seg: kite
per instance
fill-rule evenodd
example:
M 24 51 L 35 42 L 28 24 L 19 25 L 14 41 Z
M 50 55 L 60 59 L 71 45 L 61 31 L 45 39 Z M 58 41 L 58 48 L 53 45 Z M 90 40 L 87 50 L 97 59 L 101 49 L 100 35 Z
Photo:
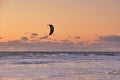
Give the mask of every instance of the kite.
M 49 36 L 53 34 L 54 30 L 54 26 L 51 24 L 48 25 L 50 28 Z

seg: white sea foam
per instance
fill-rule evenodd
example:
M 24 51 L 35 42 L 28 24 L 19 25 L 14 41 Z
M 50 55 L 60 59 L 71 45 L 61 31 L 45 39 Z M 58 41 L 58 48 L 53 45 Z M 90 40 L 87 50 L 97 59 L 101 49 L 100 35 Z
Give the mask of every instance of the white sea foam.
M 5 55 L 0 58 L 0 80 L 119 80 L 120 78 L 120 56 L 114 56 L 108 55 L 110 56 L 98 55 L 85 55 L 70 53 L 72 54 L 64 53 L 66 54 L 62 53 L 58 54 L 57 53 L 53 54 L 47 54 L 49 53 L 42 54 L 38 53 L 32 54 L 32 56 L 29 54 L 28 56 L 26 53 L 22 55 L 14 55 L 9 57 L 5 57 Z

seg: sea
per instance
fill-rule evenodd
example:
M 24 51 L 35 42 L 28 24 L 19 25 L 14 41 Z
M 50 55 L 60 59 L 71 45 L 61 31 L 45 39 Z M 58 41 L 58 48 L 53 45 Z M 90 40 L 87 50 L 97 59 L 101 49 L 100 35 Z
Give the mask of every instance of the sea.
M 0 80 L 120 80 L 120 52 L 33 52 L 27 51 L 29 52 L 0 52 Z

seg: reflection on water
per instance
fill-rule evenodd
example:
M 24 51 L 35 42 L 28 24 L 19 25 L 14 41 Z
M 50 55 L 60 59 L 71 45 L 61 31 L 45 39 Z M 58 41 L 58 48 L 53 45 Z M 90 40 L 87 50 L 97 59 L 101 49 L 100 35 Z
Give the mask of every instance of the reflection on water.
M 9 57 L 10 56 L 4 57 L 6 56 L 2 56 L 0 59 L 0 80 L 119 80 L 120 78 L 120 56 L 113 56 L 109 55 L 109 56 L 100 55 L 98 56 L 94 55 L 90 56 L 86 55 L 70 54 L 62 54 L 60 53 L 59 55 L 55 54 L 49 55 L 47 54 L 43 55 L 36 54 L 32 56 L 29 56 L 32 54 L 30 54 L 27 56 L 15 55 L 13 58 L 13 55 Z

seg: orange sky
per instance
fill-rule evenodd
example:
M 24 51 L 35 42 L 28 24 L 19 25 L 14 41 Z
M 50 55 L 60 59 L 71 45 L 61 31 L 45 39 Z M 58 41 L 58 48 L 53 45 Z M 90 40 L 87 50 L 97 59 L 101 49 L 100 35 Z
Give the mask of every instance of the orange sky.
M 51 0 L 9 0 L 2 0 L 1 7 L 0 5 L 1 11 L 2 13 L 0 14 L 1 20 L 0 18 L 1 25 L 0 23 L 1 28 L 0 31 L 1 36 L 5 36 L 7 39 L 11 38 L 15 39 L 16 37 L 21 35 L 25 32 L 36 32 L 41 34 L 42 35 L 46 34 L 47 32 L 44 31 L 45 28 L 48 23 L 53 23 L 56 27 L 56 29 L 55 34 L 56 34 L 58 38 L 64 38 L 64 36 L 62 35 L 68 36 L 70 35 L 75 36 L 82 36 L 84 40 L 85 39 L 90 36 L 91 37 L 97 35 L 116 34 L 120 34 L 120 14 L 120 6 L 118 0 L 99 0 L 101 1 L 95 0 L 91 1 L 87 0 L 84 1 L 82 0 L 58 0 L 57 1 Z
M 110 35 L 120 35 L 120 1 L 118 0 L 72 0 L 0 0 L 0 37 L 2 37 L 2 39 L 0 41 L 17 40 L 21 38 L 19 37 L 25 36 L 29 36 L 24 34 L 25 33 L 38 33 L 40 38 L 41 37 L 46 35 L 49 33 L 49 29 L 46 25 L 50 23 L 54 24 L 55 26 L 55 32 L 53 36 L 51 36 L 52 39 L 59 40 L 70 39 L 73 41 L 77 41 L 73 39 L 73 38 L 77 36 L 80 36 L 81 41 L 90 41 L 95 39 L 97 37 L 95 36 Z

